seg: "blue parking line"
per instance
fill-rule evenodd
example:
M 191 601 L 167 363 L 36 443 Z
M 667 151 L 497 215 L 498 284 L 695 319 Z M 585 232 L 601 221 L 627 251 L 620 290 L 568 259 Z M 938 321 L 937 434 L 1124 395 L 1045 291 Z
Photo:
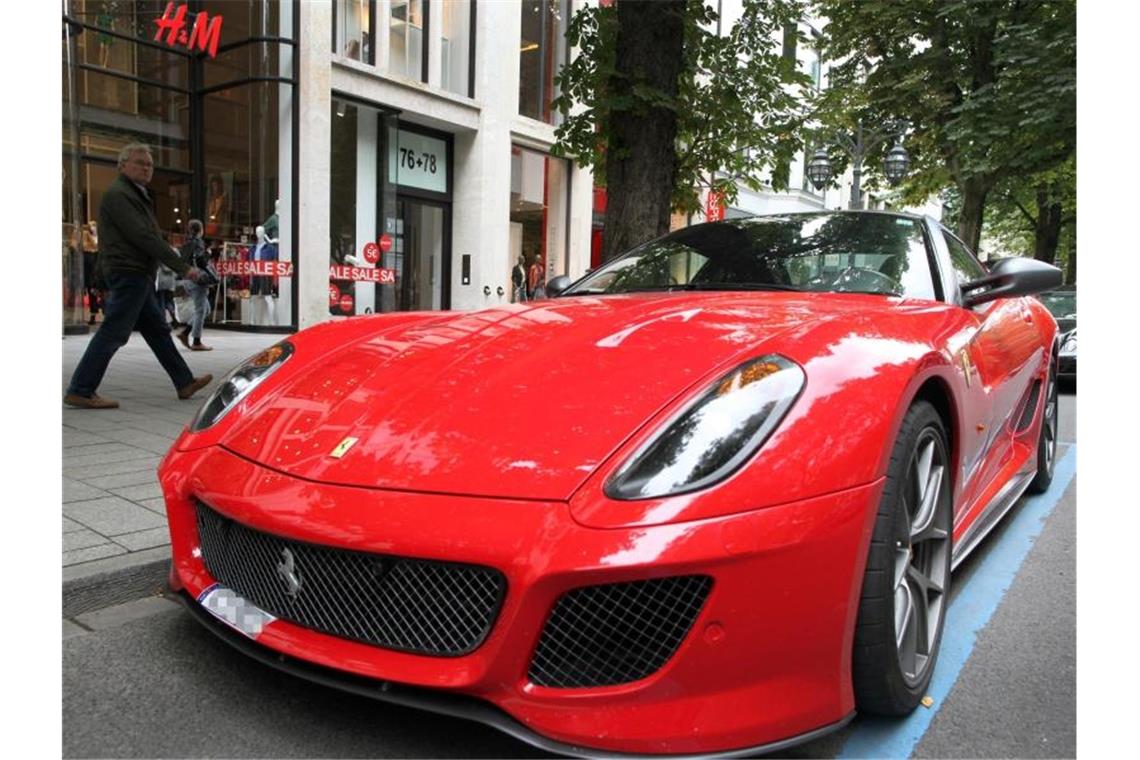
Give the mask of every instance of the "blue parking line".
M 1024 498 L 1012 514 L 999 543 L 987 548 L 980 564 L 954 598 L 949 608 L 938 661 L 928 693 L 935 701 L 932 709 L 919 708 L 905 720 L 870 717 L 861 717 L 840 751 L 838 758 L 909 758 L 947 697 L 974 648 L 979 633 L 987 624 L 1014 580 L 1021 565 L 1043 527 L 1045 521 L 1061 498 L 1076 472 L 1076 446 L 1071 446 L 1057 463 L 1052 484 L 1044 494 Z

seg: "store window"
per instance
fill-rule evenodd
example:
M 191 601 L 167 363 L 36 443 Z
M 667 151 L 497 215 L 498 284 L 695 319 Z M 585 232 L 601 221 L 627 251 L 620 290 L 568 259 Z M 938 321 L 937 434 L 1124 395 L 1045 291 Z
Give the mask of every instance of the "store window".
M 524 0 L 521 4 L 522 23 L 519 53 L 520 61 L 519 114 L 555 125 L 561 121 L 559 114 L 550 107 L 557 94 L 554 79 L 557 72 L 567 59 L 566 33 L 569 17 L 569 0 Z
M 374 17 L 375 0 L 337 0 L 334 4 L 334 29 L 333 52 L 353 60 L 369 63 L 374 63 L 371 41 L 374 37 L 375 31 L 371 24 Z
M 425 81 L 427 47 L 426 42 L 428 31 L 428 3 L 423 0 L 391 0 L 389 26 L 389 72 L 417 80 Z
M 441 88 L 454 93 L 473 97 L 472 66 L 473 40 L 472 36 L 474 3 L 467 0 L 446 0 L 442 3 L 441 34 Z
M 175 41 L 155 40 L 155 21 L 175 16 L 165 0 L 72 0 L 65 4 L 65 30 L 63 45 L 65 328 L 84 317 L 93 300 L 87 284 L 98 250 L 98 208 L 105 191 L 118 176 L 117 154 L 129 141 L 150 144 L 157 168 L 150 188 L 160 229 L 172 246 L 182 243 L 191 217 L 204 220 L 208 244 L 218 256 L 221 270 L 228 264 L 235 270 L 211 295 L 213 325 L 289 327 L 293 321 L 291 277 L 278 276 L 291 265 L 292 147 L 294 16 L 288 4 L 210 0 L 189 4 L 191 13 L 218 20 L 219 36 L 216 56 Z M 77 265 L 68 264 L 69 255 L 83 260 Z M 265 262 L 250 267 L 249 259 Z M 264 37 L 284 38 L 265 43 Z
M 512 303 L 545 297 L 545 283 L 555 275 L 567 273 L 567 252 L 569 173 L 567 162 L 520 146 L 511 146 L 511 191 L 509 240 L 511 269 L 508 280 Z

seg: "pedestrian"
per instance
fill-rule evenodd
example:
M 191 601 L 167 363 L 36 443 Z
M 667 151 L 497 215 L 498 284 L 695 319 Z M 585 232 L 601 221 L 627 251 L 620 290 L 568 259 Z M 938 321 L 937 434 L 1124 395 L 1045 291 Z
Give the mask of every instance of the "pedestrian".
M 536 255 L 528 270 L 528 279 L 527 283 L 528 295 L 528 300 L 536 300 L 545 298 L 545 285 L 543 265 L 543 259 L 540 253 Z
M 511 302 L 523 302 L 527 300 L 527 272 L 525 258 L 520 252 L 511 274 L 512 288 Z
M 187 226 L 189 238 L 180 248 L 183 261 L 201 272 L 198 282 L 184 281 L 183 286 L 192 301 L 193 307 L 193 314 L 188 324 L 178 335 L 179 340 L 189 349 L 199 351 L 213 350 L 201 341 L 203 327 L 208 309 L 208 295 L 210 285 L 214 283 L 210 262 L 203 238 L 203 223 L 197 219 L 191 219 Z
M 177 273 L 165 265 L 160 263 L 156 274 L 155 285 L 156 294 L 161 308 L 165 315 L 169 315 L 169 322 L 171 326 L 176 327 L 182 326 L 178 320 L 174 300 L 174 291 L 177 284 Z
M 214 379 L 210 374 L 195 377 L 176 348 L 155 292 L 154 283 L 159 262 L 197 283 L 200 273 L 182 260 L 175 250 L 163 240 L 147 187 L 152 179 L 154 166 L 150 147 L 141 143 L 130 143 L 121 150 L 118 157 L 119 175 L 103 194 L 99 207 L 98 224 L 100 235 L 100 268 L 107 285 L 103 322 L 93 336 L 72 376 L 64 400 L 68 406 L 93 409 L 118 408 L 119 402 L 96 395 L 110 361 L 119 348 L 127 343 L 133 328 L 138 330 L 169 376 L 180 399 L 188 399 Z
M 90 220 L 83 229 L 82 234 L 84 284 L 87 292 L 89 313 L 89 325 L 95 326 L 102 299 L 102 284 L 101 279 L 98 275 L 98 234 L 95 220 Z

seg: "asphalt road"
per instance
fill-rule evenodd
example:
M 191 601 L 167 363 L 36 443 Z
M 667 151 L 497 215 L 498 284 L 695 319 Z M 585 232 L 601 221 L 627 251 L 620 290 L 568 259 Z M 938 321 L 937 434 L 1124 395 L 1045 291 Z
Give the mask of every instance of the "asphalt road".
M 251 661 L 205 630 L 175 603 L 156 597 L 65 622 L 63 648 L 63 757 L 538 757 L 541 752 L 479 724 L 389 705 L 310 684 Z M 842 731 L 785 753 L 788 757 L 1074 757 L 1076 753 L 1076 648 L 1075 479 L 1059 477 L 1072 460 L 1060 460 L 1054 488 L 1045 496 L 1022 500 L 990 538 L 956 571 L 942 652 L 931 691 L 935 703 L 905 721 L 877 721 L 858 718 Z M 1075 444 L 1075 395 L 1061 398 L 1060 441 Z

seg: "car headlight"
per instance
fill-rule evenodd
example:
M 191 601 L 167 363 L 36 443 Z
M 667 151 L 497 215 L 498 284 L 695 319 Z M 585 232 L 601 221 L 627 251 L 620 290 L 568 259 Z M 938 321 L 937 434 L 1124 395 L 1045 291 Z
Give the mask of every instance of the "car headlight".
M 693 491 L 715 483 L 738 469 L 764 442 L 776 428 L 798 397 L 806 378 L 801 367 L 787 358 L 772 354 L 746 362 L 712 384 L 709 389 L 662 427 L 661 431 L 640 448 L 606 485 L 605 493 L 612 498 L 623 499 L 651 498 Z
M 236 368 L 227 375 L 199 410 L 190 426 L 192 431 L 197 432 L 214 425 L 242 399 L 286 361 L 294 352 L 294 346 L 287 341 L 282 341 L 264 350 Z

